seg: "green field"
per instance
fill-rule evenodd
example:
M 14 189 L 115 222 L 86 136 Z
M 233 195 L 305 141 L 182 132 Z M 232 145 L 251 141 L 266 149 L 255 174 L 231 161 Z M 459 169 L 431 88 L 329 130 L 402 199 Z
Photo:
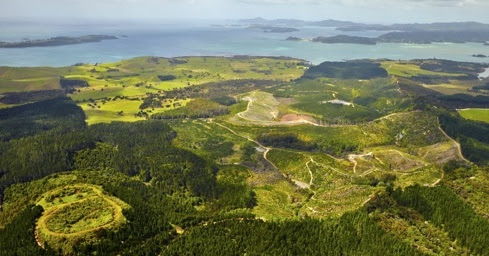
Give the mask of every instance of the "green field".
M 480 95 L 480 93 L 475 92 L 471 89 L 474 87 L 475 83 L 471 82 L 459 81 L 453 81 L 452 83 L 430 84 L 423 84 L 423 87 L 439 92 L 446 95 L 463 94 L 471 95 L 475 96 L 476 95 Z
M 455 77 L 461 75 L 456 73 L 436 72 L 422 69 L 419 65 L 413 63 L 409 63 L 389 61 L 385 61 L 381 63 L 382 67 L 387 70 L 389 74 L 401 77 L 407 77 L 407 78 L 420 75 L 440 76 Z
M 53 68 L 47 67 L 25 68 L 0 67 L 0 93 L 13 92 L 30 91 L 60 89 L 59 81 L 59 77 L 73 70 L 70 68 Z
M 221 81 L 240 79 L 259 79 L 287 81 L 301 76 L 303 71 L 298 60 L 286 60 L 263 58 L 241 58 L 197 57 L 191 57 L 172 59 L 145 57 L 114 63 L 95 65 L 85 65 L 79 67 L 65 78 L 85 80 L 90 84 L 90 88 L 84 88 L 73 95 L 73 100 L 84 100 L 115 96 L 143 96 L 149 92 L 154 93 L 160 91 L 166 91 L 189 86 Z M 176 77 L 172 80 L 162 81 L 157 77 L 160 75 L 171 75 Z M 98 96 L 90 91 L 101 91 Z
M 489 109 L 462 109 L 464 110 L 459 110 L 460 115 L 465 118 L 471 120 L 480 121 L 484 122 L 489 123 Z
M 139 99 L 119 99 L 105 102 L 103 101 L 97 101 L 94 103 L 80 103 L 81 108 L 83 109 L 86 115 L 86 121 L 89 125 L 99 123 L 109 123 L 113 121 L 133 122 L 138 121 L 145 120 L 145 116 L 137 116 L 141 111 L 140 107 L 143 101 Z M 159 108 L 152 108 L 145 111 L 149 114 L 155 114 L 180 107 L 184 107 L 190 100 L 165 100 L 167 101 L 162 101 L 163 107 Z

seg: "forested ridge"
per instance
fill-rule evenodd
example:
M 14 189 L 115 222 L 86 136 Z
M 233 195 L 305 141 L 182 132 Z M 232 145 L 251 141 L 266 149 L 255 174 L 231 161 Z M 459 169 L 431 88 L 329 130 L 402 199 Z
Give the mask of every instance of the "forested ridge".
M 71 170 L 75 168 L 82 170 L 91 170 L 110 169 L 119 171 L 129 176 L 144 175 L 146 181 L 152 180 L 155 184 L 166 183 L 162 186 L 174 191 L 183 186 L 198 194 L 212 195 L 212 190 L 207 188 L 213 186 L 212 180 L 204 180 L 214 175 L 212 167 L 208 166 L 204 161 L 191 153 L 174 147 L 170 143 L 175 134 L 167 125 L 157 121 L 132 124 L 119 123 L 97 125 L 81 130 L 59 132 L 55 130 L 29 137 L 11 141 L 1 144 L 2 148 L 0 164 L 2 168 L 1 186 L 4 190 L 10 184 L 38 179 L 53 173 Z M 204 179 L 200 181 L 186 180 L 187 178 Z
M 395 190 L 391 195 L 397 202 L 401 206 L 412 208 L 421 214 L 425 219 L 446 230 L 451 237 L 467 247 L 476 255 L 485 255 L 489 254 L 489 237 L 486 235 L 489 231 L 489 221 L 485 218 L 476 214 L 473 209 L 459 198 L 445 186 L 430 188 L 418 186 L 408 187 L 405 191 Z
M 265 222 L 259 220 L 229 221 L 193 229 L 191 233 L 177 239 L 162 252 L 166 255 L 214 255 L 217 251 L 224 255 L 241 255 L 245 254 L 256 255 L 378 255 L 382 254 L 393 255 L 423 255 L 411 247 L 391 237 L 385 232 L 370 218 L 364 210 L 348 213 L 337 219 L 327 220 L 304 219 L 299 221 Z
M 78 107 L 68 97 L 58 97 L 58 98 L 41 101 L 7 109 L 0 109 L 0 141 L 6 141 L 36 134 L 48 130 L 55 129 L 60 131 L 69 130 L 81 129 L 86 126 L 85 121 L 85 113 Z
M 363 62 L 359 61 L 353 61 L 351 62 L 325 62 L 313 67 L 309 68 L 303 77 L 307 79 L 312 79 L 320 77 L 328 77 L 346 79 L 370 79 L 380 77 L 387 77 L 388 75 L 387 71 L 378 64 L 367 61 Z

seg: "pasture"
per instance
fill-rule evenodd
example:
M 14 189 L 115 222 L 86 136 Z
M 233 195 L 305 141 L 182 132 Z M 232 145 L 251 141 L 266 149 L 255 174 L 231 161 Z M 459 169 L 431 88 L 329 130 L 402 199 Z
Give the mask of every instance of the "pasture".
M 456 73 L 436 72 L 428 70 L 422 69 L 419 65 L 412 63 L 406 62 L 386 61 L 381 62 L 381 67 L 387 70 L 388 73 L 395 76 L 408 78 L 421 75 L 434 76 L 456 77 L 462 75 Z
M 466 119 L 477 121 L 481 121 L 484 122 L 489 123 L 489 109 L 479 109 L 473 108 L 471 109 L 467 109 L 459 110 L 460 115 Z
M 98 123 L 109 123 L 113 121 L 133 122 L 143 120 L 145 120 L 147 115 L 155 114 L 185 106 L 190 100 L 166 100 L 162 101 L 162 107 L 149 109 L 145 110 L 141 110 L 140 107 L 143 101 L 138 98 L 134 99 L 115 99 L 108 101 L 101 100 L 92 102 L 82 103 L 79 104 L 84 111 L 86 116 L 86 122 L 90 125 Z

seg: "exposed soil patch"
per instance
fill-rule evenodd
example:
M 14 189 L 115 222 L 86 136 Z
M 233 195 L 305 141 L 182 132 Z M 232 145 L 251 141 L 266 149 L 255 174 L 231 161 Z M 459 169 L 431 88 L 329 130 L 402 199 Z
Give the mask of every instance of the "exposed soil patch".
M 287 105 L 291 105 L 297 103 L 297 100 L 293 98 L 276 97 L 276 100 L 281 104 Z
M 282 116 L 280 120 L 282 122 L 295 122 L 306 121 L 314 123 L 318 123 L 317 122 L 313 117 L 307 115 L 291 114 L 287 114 L 283 116 Z
M 422 167 L 424 164 L 423 162 L 415 159 L 410 158 L 406 155 L 396 150 L 384 150 L 386 151 L 375 152 L 375 156 L 387 165 L 390 169 L 404 172 L 418 168 Z
M 430 162 L 433 162 L 437 164 L 443 164 L 451 160 L 460 160 L 461 158 L 460 159 L 458 148 L 456 143 L 437 143 L 439 144 L 432 145 L 424 148 L 421 152 L 422 154 L 424 150 L 426 152 L 421 156 Z

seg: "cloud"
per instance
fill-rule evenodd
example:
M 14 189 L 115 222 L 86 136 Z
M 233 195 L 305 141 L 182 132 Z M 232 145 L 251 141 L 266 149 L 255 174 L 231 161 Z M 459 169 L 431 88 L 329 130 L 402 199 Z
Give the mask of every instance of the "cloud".
M 237 2 L 245 3 L 250 4 L 288 4 L 286 5 L 293 4 L 297 5 L 306 4 L 320 4 L 324 2 L 325 2 L 325 1 L 315 0 L 298 0 L 300 1 L 294 0 L 238 0 Z M 326 1 L 327 2 L 329 2 L 330 1 Z
M 296 5 L 307 4 L 313 4 L 317 5 L 326 4 L 334 4 L 352 6 L 388 6 L 401 5 L 414 7 L 419 6 L 433 6 L 437 7 L 444 6 L 448 7 L 467 6 L 488 5 L 487 1 L 477 0 L 389 0 L 391 1 L 383 0 L 235 0 L 238 2 L 249 4 L 281 5 L 288 5 L 292 4 Z
M 307 20 L 315 20 L 331 18 L 364 22 L 382 22 L 386 23 L 401 22 L 463 21 L 470 20 L 489 22 L 489 17 L 486 12 L 489 8 L 489 0 L 0 0 L 0 20 L 21 17 L 69 18 L 74 17 L 86 18 L 141 19 L 187 19 L 191 18 L 214 19 L 235 19 L 261 16 L 268 18 L 295 18 Z
M 398 6 L 420 7 L 427 6 L 439 7 L 443 6 L 450 7 L 481 6 L 489 6 L 489 0 L 43 0 L 42 3 L 56 3 L 62 5 L 73 3 L 80 4 L 95 4 L 126 5 L 139 5 L 143 6 L 148 5 L 178 5 L 187 4 L 203 6 L 213 5 L 232 4 L 263 5 L 290 5 L 299 6 L 322 5 L 336 5 L 354 7 L 368 6 L 373 7 Z M 26 4 L 31 3 L 42 2 L 39 0 L 0 0 L 8 3 L 12 1 L 22 2 Z

